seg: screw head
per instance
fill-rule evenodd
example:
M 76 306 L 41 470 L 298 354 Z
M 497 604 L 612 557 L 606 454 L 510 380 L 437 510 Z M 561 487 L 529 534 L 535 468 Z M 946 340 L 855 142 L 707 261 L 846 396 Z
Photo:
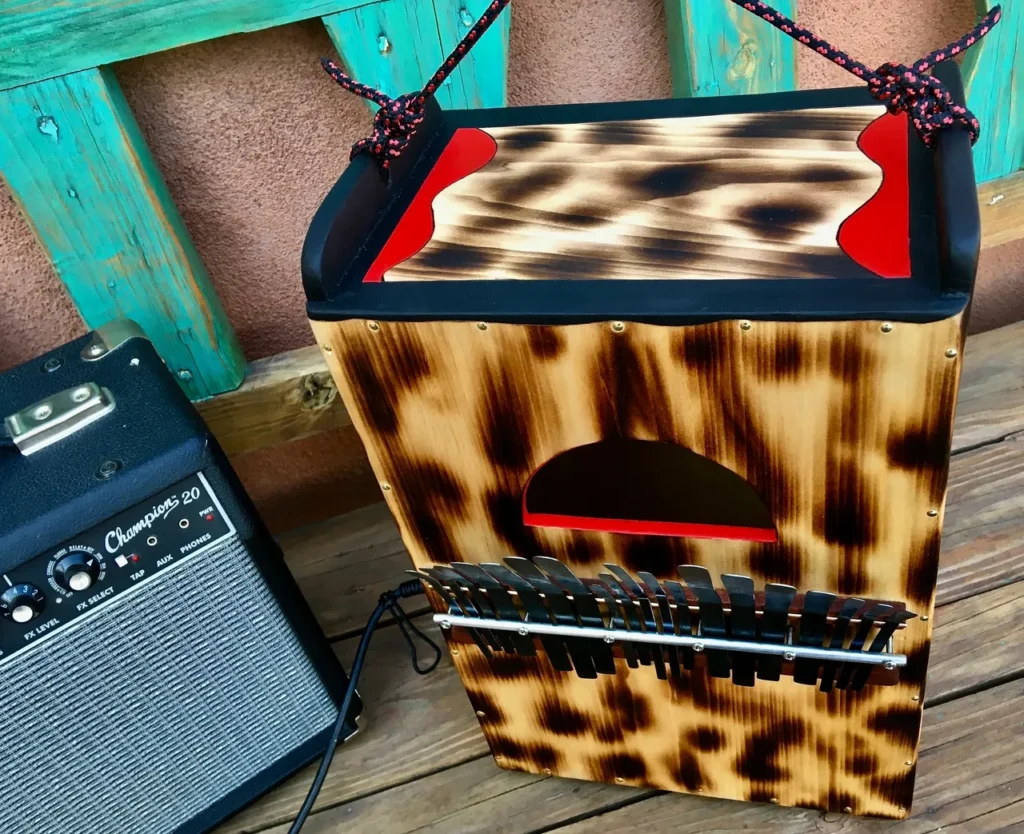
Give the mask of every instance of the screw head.
M 792 661 L 796 659 L 796 652 L 788 651 L 783 653 L 783 659 L 786 661 Z
M 615 780 L 617 784 L 624 784 L 624 780 L 625 781 L 623 777 L 616 777 L 616 779 Z
M 460 655 L 460 651 L 457 649 L 452 649 L 450 653 L 451 653 L 451 655 L 456 657 Z
M 459 10 L 459 15 L 461 23 L 467 28 L 471 28 L 475 22 L 473 17 L 467 9 L 464 7 Z
M 616 641 L 615 640 L 614 636 L 610 635 L 605 635 L 603 639 L 606 644 L 612 644 Z
M 930 619 L 928 615 L 921 615 L 920 618 L 921 621 L 926 622 Z
M 909 767 L 913 766 L 913 761 L 909 760 L 908 760 L 904 762 L 904 766 Z
M 132 358 L 128 364 L 132 367 L 138 367 L 140 364 L 140 360 L 136 357 L 137 358 Z
M 527 628 L 526 627 L 522 627 L 518 629 L 518 634 L 521 636 L 528 636 L 529 632 Z
M 45 362 L 42 367 L 44 372 L 52 373 L 61 368 L 63 364 L 63 360 L 59 358 L 53 357 Z
M 494 757 L 496 761 L 500 761 L 499 762 L 504 760 L 504 756 L 500 754 L 496 754 Z
M 328 344 L 323 344 L 322 347 L 323 352 L 329 354 L 333 352 L 333 350 L 332 346 Z
M 96 473 L 96 478 L 103 480 L 107 480 L 119 471 L 122 466 L 121 462 L 116 460 L 108 460 L 101 464 Z
M 958 351 L 954 348 L 950 348 L 945 351 L 945 357 L 952 359 L 958 357 Z
M 369 321 L 367 324 L 368 329 L 372 332 L 379 332 L 380 326 L 377 321 Z
M 87 348 L 86 352 L 88 356 L 95 358 L 101 356 L 106 352 L 106 348 L 100 344 L 96 344 Z
M 749 331 L 752 327 L 752 323 L 748 320 L 742 320 L 739 325 L 741 330 L 745 331 Z
M 378 36 L 377 41 L 378 50 L 381 55 L 388 55 L 392 50 L 392 45 L 388 38 L 383 33 Z
M 32 412 L 33 419 L 40 422 L 46 420 L 52 413 L 52 407 L 48 405 L 41 405 Z
M 853 810 L 851 806 L 845 806 L 843 810 L 844 814 L 852 814 Z
M 552 775 L 552 772 L 550 768 L 546 767 L 544 768 L 543 769 L 543 773 L 548 776 Z
M 920 700 L 920 696 L 918 695 L 914 695 L 910 697 L 913 702 L 919 702 Z
M 892 323 L 888 322 L 882 323 L 880 328 L 883 333 L 888 333 L 892 331 L 893 327 Z
M 779 804 L 779 800 L 775 797 L 772 797 L 770 800 L 771 804 Z
M 611 328 L 613 332 L 620 333 L 625 330 L 625 323 L 621 321 L 613 321 L 611 324 Z
M 72 394 L 72 400 L 77 403 L 83 402 L 89 398 L 90 394 L 89 390 L 86 388 L 78 388 Z
M 391 491 L 392 488 L 390 484 L 386 482 L 384 482 L 380 484 L 382 491 L 387 492 Z
M 481 710 L 477 710 L 475 713 L 477 717 L 482 718 L 486 717 L 486 713 L 485 712 Z
M 487 323 L 483 322 L 478 322 L 476 326 L 478 330 L 485 331 L 489 328 L 488 327 Z
M 177 374 L 180 379 L 184 381 L 191 380 L 193 375 L 188 369 L 179 369 Z
M 937 509 L 929 509 L 927 512 L 928 517 L 934 518 L 938 516 L 939 513 Z
M 884 669 L 888 671 L 892 671 L 896 669 L 895 663 L 891 662 L 885 662 L 883 665 Z
M 700 787 L 696 789 L 696 793 L 701 794 L 705 793 L 704 792 L 704 788 Z
M 703 643 L 695 643 L 692 648 L 695 653 L 703 652 L 705 647 Z
M 451 622 L 448 620 L 443 620 L 439 623 L 442 630 L 450 630 L 452 626 Z

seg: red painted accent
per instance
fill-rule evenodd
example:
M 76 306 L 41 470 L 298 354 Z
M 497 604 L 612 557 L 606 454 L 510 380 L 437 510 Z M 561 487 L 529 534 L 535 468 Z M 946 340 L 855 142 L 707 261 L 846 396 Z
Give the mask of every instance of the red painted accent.
M 429 173 L 365 276 L 363 282 L 381 282 L 388 270 L 419 252 L 431 238 L 435 230 L 432 203 L 439 194 L 454 183 L 478 171 L 494 158 L 498 145 L 489 134 L 477 128 L 461 128 L 456 131 Z
M 884 278 L 911 278 L 909 184 L 909 146 L 908 117 L 906 113 L 894 115 L 886 113 L 866 127 L 858 139 L 858 146 L 866 156 L 883 168 L 883 182 L 873 197 L 844 221 L 839 230 L 837 240 L 841 249 L 858 264 Z
M 524 507 L 523 518 L 525 525 L 533 527 L 544 527 L 635 535 L 649 535 L 688 538 L 698 538 L 761 542 L 776 542 L 777 536 L 775 529 L 681 522 L 667 522 L 583 517 L 527 512 Z

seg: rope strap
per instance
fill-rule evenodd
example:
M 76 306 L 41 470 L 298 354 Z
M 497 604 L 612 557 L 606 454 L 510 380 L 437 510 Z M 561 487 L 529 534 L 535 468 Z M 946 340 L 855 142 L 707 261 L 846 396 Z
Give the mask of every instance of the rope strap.
M 918 135 L 926 146 L 932 146 L 935 132 L 959 124 L 968 128 L 973 145 L 980 135 L 980 123 L 967 108 L 955 103 L 945 86 L 934 76 L 923 74 L 937 64 L 956 57 L 989 33 L 1001 18 L 1001 6 L 994 7 L 971 32 L 944 48 L 933 52 L 910 67 L 901 64 L 888 62 L 873 70 L 759 0 L 730 0 L 735 4 L 760 17 L 793 39 L 816 51 L 847 71 L 866 81 L 872 96 L 885 104 L 890 113 L 909 112 Z
M 511 0 L 493 0 L 480 18 L 441 65 L 421 91 L 392 98 L 382 92 L 359 82 L 347 75 L 329 58 L 321 58 L 321 64 L 336 82 L 346 90 L 379 105 L 380 109 L 375 116 L 372 135 L 360 140 L 352 148 L 350 159 L 361 153 L 368 153 L 376 159 L 382 174 L 387 175 L 392 160 L 400 156 L 423 121 L 426 102 L 445 81 L 509 3 Z

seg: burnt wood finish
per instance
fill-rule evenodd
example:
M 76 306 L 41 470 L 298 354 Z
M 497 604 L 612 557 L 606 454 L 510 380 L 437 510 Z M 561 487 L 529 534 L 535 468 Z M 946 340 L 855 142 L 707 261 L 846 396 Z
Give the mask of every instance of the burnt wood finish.
M 899 601 L 926 617 L 932 611 L 953 413 L 960 367 L 962 317 L 924 324 L 873 321 L 712 323 L 679 328 L 603 322 L 561 327 L 462 322 L 312 322 L 416 567 L 499 562 L 507 556 L 553 556 L 595 581 L 610 563 L 672 581 L 676 565 L 701 565 L 713 575 L 749 575 L 758 587 L 774 582 L 871 600 Z M 905 816 L 911 796 L 922 693 L 932 624 L 922 617 L 895 634 L 893 650 L 910 658 L 897 685 L 824 693 L 786 677 L 750 688 L 708 676 L 700 667 L 662 681 L 655 664 L 632 667 L 618 656 L 618 674 L 586 680 L 553 669 L 544 651 L 533 657 L 485 657 L 476 645 L 460 643 L 455 662 L 469 691 L 497 706 L 500 717 L 480 721 L 492 750 L 507 767 L 742 799 L 777 799 L 779 803 L 892 817 Z M 763 498 L 779 534 L 776 542 L 712 541 L 524 527 L 521 493 L 531 474 L 558 453 L 612 436 L 678 443 L 737 473 Z M 870 752 L 875 765 L 867 773 L 856 763 Z
M 449 186 L 433 200 L 434 234 L 421 251 L 386 272 L 384 280 L 638 279 L 874 277 L 840 250 L 836 240 L 841 223 L 870 200 L 882 183 L 882 170 L 858 148 L 857 140 L 869 124 L 886 113 L 882 105 L 696 117 L 486 128 L 499 147 L 495 156 L 483 169 Z

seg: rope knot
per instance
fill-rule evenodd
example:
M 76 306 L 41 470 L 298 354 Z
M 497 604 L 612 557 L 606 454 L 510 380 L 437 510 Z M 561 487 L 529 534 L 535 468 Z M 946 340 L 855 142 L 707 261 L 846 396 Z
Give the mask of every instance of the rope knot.
M 425 100 L 419 93 L 409 93 L 393 99 L 388 98 L 375 115 L 373 123 L 373 130 L 370 136 L 360 140 L 352 147 L 350 159 L 361 153 L 368 153 L 377 160 L 381 171 L 386 173 L 390 166 L 391 160 L 400 156 L 423 121 Z
M 885 104 L 891 115 L 905 112 L 910 114 L 917 132 L 926 146 L 932 146 L 936 132 L 958 124 L 965 126 L 970 133 L 972 143 L 977 141 L 980 130 L 979 123 L 966 108 L 955 103 L 952 96 L 939 79 L 922 71 L 922 63 L 930 67 L 930 62 L 922 61 L 913 68 L 897 63 L 886 63 L 879 67 L 869 79 L 869 91 L 874 98 Z

